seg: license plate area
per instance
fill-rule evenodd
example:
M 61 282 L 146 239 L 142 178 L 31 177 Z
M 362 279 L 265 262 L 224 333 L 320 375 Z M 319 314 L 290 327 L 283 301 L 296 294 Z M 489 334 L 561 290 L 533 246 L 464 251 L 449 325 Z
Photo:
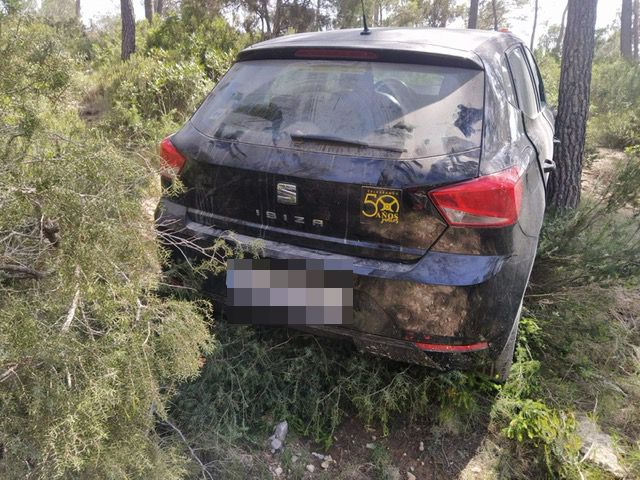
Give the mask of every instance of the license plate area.
M 226 279 L 227 295 L 225 311 L 229 322 L 237 324 L 272 325 L 347 325 L 353 323 L 353 262 L 345 259 L 232 259 L 227 261 L 227 275 Z

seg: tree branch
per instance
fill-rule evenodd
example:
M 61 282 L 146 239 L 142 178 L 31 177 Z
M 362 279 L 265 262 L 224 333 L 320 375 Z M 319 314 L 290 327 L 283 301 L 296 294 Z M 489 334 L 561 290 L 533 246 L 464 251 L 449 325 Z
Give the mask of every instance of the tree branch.
M 76 291 L 65 321 L 61 329 L 62 332 L 65 332 L 69 330 L 70 325 L 72 321 L 75 316 L 75 312 L 77 308 L 80 292 L 78 288 Z
M 186 438 L 182 432 L 171 422 L 167 419 L 163 419 L 162 421 L 172 428 L 179 435 L 189 451 L 191 455 L 197 462 L 201 468 L 203 476 L 203 478 L 213 480 L 213 477 L 206 467 L 199 458 L 193 449 L 189 444 Z
M 31 278 L 42 279 L 51 272 L 44 272 L 33 269 L 28 267 L 17 265 L 0 264 L 0 271 L 8 272 L 10 277 L 15 278 Z

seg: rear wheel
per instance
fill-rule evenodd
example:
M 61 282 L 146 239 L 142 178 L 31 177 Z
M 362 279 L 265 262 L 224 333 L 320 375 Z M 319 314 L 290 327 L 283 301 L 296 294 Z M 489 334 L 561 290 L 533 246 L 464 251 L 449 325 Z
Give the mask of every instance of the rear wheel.
M 500 352 L 497 358 L 493 361 L 492 368 L 492 375 L 498 383 L 505 383 L 508 378 L 513 361 L 517 337 L 518 329 L 522 311 L 522 303 L 521 303 L 508 338 L 503 348 Z

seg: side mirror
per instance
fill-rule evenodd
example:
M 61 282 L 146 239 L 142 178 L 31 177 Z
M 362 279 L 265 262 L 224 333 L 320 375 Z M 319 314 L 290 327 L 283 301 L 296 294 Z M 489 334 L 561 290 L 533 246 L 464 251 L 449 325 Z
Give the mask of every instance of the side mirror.
M 557 105 L 549 105 L 548 107 L 553 114 L 556 118 L 558 114 L 558 109 Z
M 547 159 L 543 162 L 543 171 L 544 173 L 548 173 L 552 172 L 556 170 L 556 164 L 553 160 Z

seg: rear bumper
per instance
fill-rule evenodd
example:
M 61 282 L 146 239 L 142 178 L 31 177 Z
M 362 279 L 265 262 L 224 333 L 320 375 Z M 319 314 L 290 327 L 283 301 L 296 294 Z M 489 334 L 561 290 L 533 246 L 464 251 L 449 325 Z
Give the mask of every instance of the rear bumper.
M 331 333 L 325 327 L 319 327 L 323 332 L 350 337 L 363 350 L 401 360 L 433 366 L 434 360 L 424 358 L 430 350 L 429 345 L 439 344 L 457 347 L 471 345 L 485 346 L 493 358 L 502 348 L 515 319 L 524 293 L 535 254 L 537 240 L 524 236 L 513 243 L 519 247 L 515 254 L 508 256 L 485 256 L 428 251 L 418 262 L 410 264 L 375 260 L 326 252 L 243 235 L 200 224 L 189 219 L 187 208 L 168 199 L 162 199 L 155 214 L 159 230 L 170 230 L 179 236 L 189 238 L 201 245 L 209 245 L 218 239 L 224 239 L 251 251 L 259 251 L 261 256 L 269 258 L 338 258 L 352 260 L 355 275 L 354 284 L 354 326 L 333 328 Z M 448 366 L 453 357 L 465 357 L 471 354 L 458 352 L 465 349 L 453 348 L 429 357 L 439 359 L 435 364 Z
M 481 284 L 497 274 L 509 257 L 498 255 L 483 256 L 433 252 L 428 252 L 418 261 L 410 264 L 388 261 L 382 261 L 327 252 L 249 236 L 219 229 L 192 221 L 187 216 L 187 207 L 162 198 L 157 210 L 161 213 L 162 222 L 173 230 L 182 232 L 186 235 L 208 240 L 220 238 L 234 242 L 247 247 L 257 246 L 266 258 L 332 258 L 353 260 L 354 274 L 372 277 L 416 282 L 424 284 L 454 286 L 471 286 Z M 156 212 L 156 218 L 160 217 Z

